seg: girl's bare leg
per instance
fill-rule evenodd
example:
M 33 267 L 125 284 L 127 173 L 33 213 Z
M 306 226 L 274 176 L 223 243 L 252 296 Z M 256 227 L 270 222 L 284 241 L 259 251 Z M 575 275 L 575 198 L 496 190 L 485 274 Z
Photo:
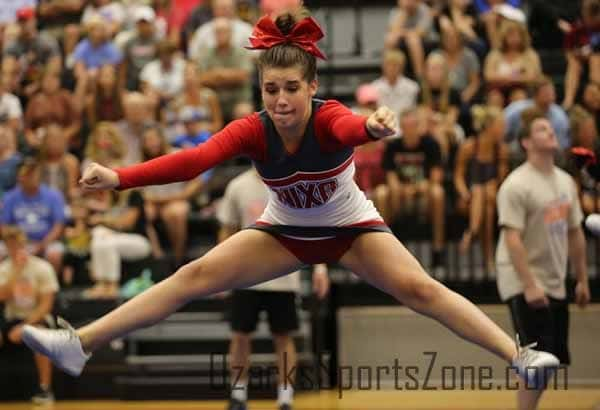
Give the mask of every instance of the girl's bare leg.
M 341 264 L 362 277 L 371 284 L 393 296 L 410 308 L 420 313 L 437 320 L 461 337 L 484 348 L 509 362 L 517 356 L 517 349 L 513 340 L 478 308 L 464 297 L 450 290 L 429 276 L 417 261 L 392 234 L 375 232 L 363 234 L 356 239 L 351 248 L 340 260 Z
M 117 338 L 137 329 L 149 326 L 167 317 L 183 305 L 193 299 L 235 288 L 245 287 L 281 276 L 296 270 L 302 265 L 299 260 L 288 251 L 273 237 L 265 232 L 249 229 L 237 233 L 214 248 L 202 257 L 182 267 L 171 276 L 106 315 L 77 331 L 84 350 L 90 352 L 113 339 Z

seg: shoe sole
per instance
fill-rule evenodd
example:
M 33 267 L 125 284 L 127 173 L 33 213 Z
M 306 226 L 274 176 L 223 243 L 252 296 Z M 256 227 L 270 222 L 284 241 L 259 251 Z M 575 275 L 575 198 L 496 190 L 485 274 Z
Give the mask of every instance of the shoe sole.
M 80 376 L 81 372 L 74 372 L 73 370 L 65 368 L 65 367 L 55 361 L 51 354 L 47 350 L 44 345 L 39 343 L 36 338 L 25 329 L 22 334 L 22 339 L 25 344 L 31 349 L 47 357 L 51 360 L 54 365 L 66 373 L 74 377 Z

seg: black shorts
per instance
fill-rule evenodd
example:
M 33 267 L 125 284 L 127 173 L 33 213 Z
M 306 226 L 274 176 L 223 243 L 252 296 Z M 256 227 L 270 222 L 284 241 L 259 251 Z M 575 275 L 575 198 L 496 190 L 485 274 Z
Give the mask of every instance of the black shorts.
M 269 325 L 272 333 L 288 333 L 297 330 L 299 326 L 298 316 L 296 306 L 296 292 L 266 291 L 247 289 L 233 291 L 231 299 L 231 313 L 230 322 L 232 330 L 237 332 L 248 333 L 255 332 L 257 325 L 260 311 L 267 311 Z
M 551 304 L 547 307 L 536 309 L 531 308 L 526 302 L 523 294 L 519 294 L 507 300 L 515 330 L 520 336 L 521 345 L 537 342 L 535 349 L 549 352 L 557 356 L 561 363 L 565 365 L 570 364 L 570 355 L 568 347 L 569 319 L 568 303 L 566 299 L 561 300 L 548 297 Z

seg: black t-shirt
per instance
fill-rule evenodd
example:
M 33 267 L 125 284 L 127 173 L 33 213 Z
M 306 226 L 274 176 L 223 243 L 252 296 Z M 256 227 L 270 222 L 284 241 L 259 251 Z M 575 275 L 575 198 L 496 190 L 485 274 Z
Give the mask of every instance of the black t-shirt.
M 146 220 L 144 206 L 144 200 L 141 193 L 135 190 L 130 193 L 128 198 L 127 205 L 130 208 L 135 208 L 139 210 L 139 215 L 133 227 L 127 230 L 128 233 L 133 233 L 142 235 L 146 237 Z
M 448 106 L 453 106 L 460 109 L 462 103 L 460 93 L 456 89 L 450 88 L 448 98 Z M 442 93 L 440 89 L 431 89 L 430 91 L 432 96 L 431 107 L 434 111 L 441 112 L 441 99 Z M 424 95 L 423 88 L 421 88 L 418 98 L 418 103 L 423 104 L 424 102 Z
M 420 140 L 419 144 L 414 147 L 407 147 L 403 138 L 393 140 L 388 143 L 384 152 L 382 164 L 385 171 L 395 171 L 402 182 L 409 183 L 417 183 L 422 181 L 428 179 L 432 168 L 438 166 L 442 167 L 442 159 L 440 146 L 434 138 L 428 135 L 424 135 Z

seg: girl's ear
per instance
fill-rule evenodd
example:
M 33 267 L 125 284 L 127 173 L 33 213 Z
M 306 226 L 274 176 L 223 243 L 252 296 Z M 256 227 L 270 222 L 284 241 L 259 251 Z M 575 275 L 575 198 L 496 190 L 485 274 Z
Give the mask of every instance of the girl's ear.
M 319 84 L 317 79 L 315 79 L 310 82 L 309 83 L 309 92 L 312 98 L 313 97 L 317 94 Z

